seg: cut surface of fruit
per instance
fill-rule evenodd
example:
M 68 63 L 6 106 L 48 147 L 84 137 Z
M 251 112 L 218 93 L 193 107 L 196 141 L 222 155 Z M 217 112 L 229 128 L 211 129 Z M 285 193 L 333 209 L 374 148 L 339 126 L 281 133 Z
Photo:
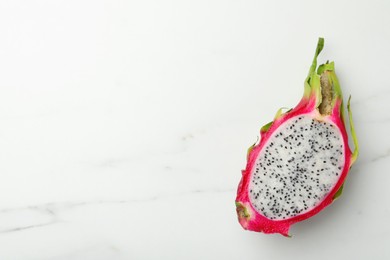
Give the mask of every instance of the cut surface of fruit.
M 266 217 L 276 220 L 290 218 L 305 212 L 319 204 L 335 185 L 340 177 L 344 164 L 344 144 L 340 130 L 332 122 L 322 122 L 309 115 L 292 117 L 274 132 L 262 149 L 251 172 L 250 195 L 250 201 L 256 210 L 260 212 Z

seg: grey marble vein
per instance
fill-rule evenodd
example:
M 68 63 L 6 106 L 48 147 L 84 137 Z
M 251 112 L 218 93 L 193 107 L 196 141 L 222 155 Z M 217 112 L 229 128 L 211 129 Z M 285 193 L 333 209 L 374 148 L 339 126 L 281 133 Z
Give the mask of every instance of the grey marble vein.
M 232 192 L 235 190 L 232 188 L 228 189 L 197 189 L 189 191 L 185 191 L 177 193 L 167 194 L 169 193 L 157 195 L 146 198 L 135 199 L 119 200 L 96 200 L 84 201 L 62 202 L 51 202 L 43 204 L 26 206 L 26 207 L 9 208 L 5 208 L 0 210 L 0 216 L 5 214 L 12 213 L 16 213 L 24 211 L 29 211 L 38 212 L 49 216 L 51 220 L 41 223 L 34 224 L 15 226 L 11 227 L 7 227 L 0 229 L 0 234 L 8 233 L 30 229 L 43 227 L 57 223 L 63 221 L 60 216 L 62 212 L 74 209 L 75 208 L 91 206 L 98 205 L 98 206 L 107 205 L 115 205 L 157 201 L 162 199 L 175 198 L 182 196 L 188 196 L 201 194 L 208 195 L 214 193 L 221 193 Z
M 0 230 L 0 234 L 9 233 L 13 232 L 26 230 L 29 229 L 38 228 L 48 226 L 56 223 L 56 221 L 52 221 L 50 222 L 39 224 L 29 225 L 23 226 L 12 228 L 8 228 L 2 229 Z
M 390 155 L 390 149 L 388 149 L 385 153 L 378 155 L 371 159 L 371 162 L 375 162 L 380 160 L 388 158 Z

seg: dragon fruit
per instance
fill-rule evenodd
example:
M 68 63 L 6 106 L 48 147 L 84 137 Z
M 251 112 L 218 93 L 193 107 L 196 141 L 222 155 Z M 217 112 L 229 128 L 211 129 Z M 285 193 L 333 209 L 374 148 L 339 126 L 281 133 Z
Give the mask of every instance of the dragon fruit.
M 246 169 L 242 171 L 242 178 L 238 187 L 236 202 L 236 209 L 239 221 L 244 229 L 266 233 L 279 233 L 288 237 L 291 224 L 310 218 L 325 208 L 341 195 L 344 182 L 348 172 L 358 155 L 358 144 L 353 124 L 349 98 L 347 106 L 349 121 L 354 147 L 353 153 L 348 144 L 348 137 L 344 120 L 342 92 L 334 70 L 334 62 L 327 62 L 317 67 L 317 57 L 323 48 L 325 39 L 319 38 L 313 62 L 310 68 L 309 73 L 304 83 L 304 95 L 296 107 L 285 112 L 278 110 L 273 121 L 263 126 L 260 131 L 261 139 L 248 149 Z

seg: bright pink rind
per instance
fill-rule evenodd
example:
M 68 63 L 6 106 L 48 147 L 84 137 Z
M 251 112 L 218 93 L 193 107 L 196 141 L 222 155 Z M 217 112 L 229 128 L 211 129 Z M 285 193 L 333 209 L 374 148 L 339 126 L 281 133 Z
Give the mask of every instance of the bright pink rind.
M 331 191 L 321 203 L 311 210 L 303 214 L 284 220 L 270 220 L 256 211 L 251 204 L 249 197 L 249 193 L 248 189 L 251 176 L 251 171 L 262 148 L 274 131 L 284 122 L 290 118 L 297 116 L 312 113 L 315 108 L 316 101 L 308 100 L 303 99 L 296 108 L 278 118 L 280 119 L 275 120 L 267 132 L 263 132 L 262 134 L 260 143 L 252 147 L 248 155 L 248 159 L 246 169 L 242 171 L 242 178 L 238 188 L 236 201 L 238 204 L 237 210 L 239 221 L 243 228 L 252 231 L 267 233 L 279 233 L 285 236 L 289 236 L 289 230 L 291 225 L 311 217 L 317 214 L 327 206 L 332 203 L 335 194 L 341 187 L 344 182 L 350 167 L 351 151 L 348 145 L 348 137 L 343 120 L 340 115 L 340 109 L 342 109 L 342 100 L 337 99 L 332 114 L 328 116 L 323 117 L 324 120 L 331 122 L 338 127 L 342 135 L 344 144 L 345 164 L 339 179 L 337 183 Z M 246 214 L 239 214 L 245 209 Z

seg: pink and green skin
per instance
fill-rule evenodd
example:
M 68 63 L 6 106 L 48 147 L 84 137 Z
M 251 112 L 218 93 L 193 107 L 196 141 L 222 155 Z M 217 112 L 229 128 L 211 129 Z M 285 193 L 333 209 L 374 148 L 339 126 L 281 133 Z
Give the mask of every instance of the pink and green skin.
M 314 216 L 330 204 L 341 195 L 344 182 L 349 170 L 358 157 L 358 144 L 356 134 L 354 128 L 350 106 L 350 97 L 347 106 L 350 128 L 353 141 L 355 147 L 353 153 L 348 145 L 348 137 L 345 125 L 343 109 L 343 99 L 340 86 L 334 70 L 334 64 L 333 62 L 320 65 L 317 70 L 317 57 L 323 48 L 324 44 L 324 38 L 319 38 L 314 59 L 304 86 L 304 94 L 298 105 L 294 108 L 284 113 L 280 108 L 277 112 L 273 121 L 263 126 L 260 131 L 261 138 L 259 143 L 253 145 L 248 149 L 246 169 L 242 171 L 242 178 L 239 184 L 236 199 L 236 209 L 239 222 L 244 229 L 258 232 L 269 233 L 279 233 L 285 236 L 289 236 L 289 229 L 293 224 L 304 220 Z M 248 188 L 250 183 L 251 173 L 257 158 L 264 145 L 275 130 L 288 119 L 301 115 L 309 115 L 319 121 L 325 121 L 338 127 L 342 135 L 344 143 L 344 148 L 345 164 L 339 179 L 337 183 L 325 198 L 316 207 L 305 213 L 288 219 L 280 220 L 272 220 L 265 217 L 255 210 L 250 201 Z M 318 108 L 322 101 L 320 75 L 325 72 L 330 83 L 333 87 L 332 111 L 330 115 L 323 115 L 319 112 Z

